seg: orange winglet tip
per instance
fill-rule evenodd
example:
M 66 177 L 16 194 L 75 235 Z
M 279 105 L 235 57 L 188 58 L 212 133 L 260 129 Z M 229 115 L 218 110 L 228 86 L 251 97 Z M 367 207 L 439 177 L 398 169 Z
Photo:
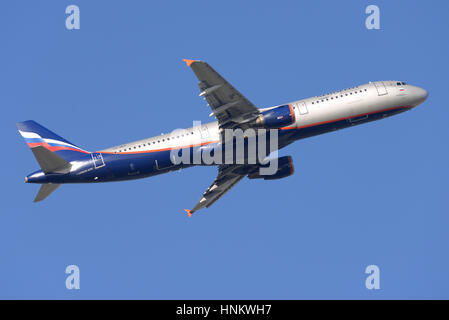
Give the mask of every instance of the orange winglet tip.
M 184 209 L 184 212 L 185 210 L 190 218 L 192 215 L 192 214 L 191 210 L 187 209 Z
M 187 59 L 183 59 L 184 63 L 185 61 L 188 67 L 189 65 L 189 68 L 194 61 L 195 63 L 195 60 Z

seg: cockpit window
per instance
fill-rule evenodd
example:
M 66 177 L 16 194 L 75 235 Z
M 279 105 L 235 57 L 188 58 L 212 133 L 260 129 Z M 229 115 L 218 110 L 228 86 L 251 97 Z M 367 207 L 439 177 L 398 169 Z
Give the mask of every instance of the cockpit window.
M 402 82 L 402 85 L 406 85 L 406 83 L 404 82 Z
M 401 82 L 397 82 L 397 86 L 400 86 L 402 83 Z

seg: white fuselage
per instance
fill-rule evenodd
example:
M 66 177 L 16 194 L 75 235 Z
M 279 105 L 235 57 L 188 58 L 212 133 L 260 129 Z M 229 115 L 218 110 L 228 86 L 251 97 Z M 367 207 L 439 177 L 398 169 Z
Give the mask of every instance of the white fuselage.
M 424 89 L 397 81 L 379 81 L 309 98 L 295 101 L 290 103 L 293 108 L 295 119 L 294 124 L 279 130 L 300 129 L 345 119 L 355 124 L 369 115 L 383 111 L 400 107 L 407 107 L 412 108 L 423 102 L 427 97 L 427 93 Z M 177 129 L 169 133 L 117 146 L 100 151 L 104 153 L 127 154 L 127 153 L 154 152 L 178 148 L 182 148 L 217 142 L 220 140 L 218 124 L 216 121 L 183 129 Z M 260 110 L 268 110 L 275 107 L 265 108 Z

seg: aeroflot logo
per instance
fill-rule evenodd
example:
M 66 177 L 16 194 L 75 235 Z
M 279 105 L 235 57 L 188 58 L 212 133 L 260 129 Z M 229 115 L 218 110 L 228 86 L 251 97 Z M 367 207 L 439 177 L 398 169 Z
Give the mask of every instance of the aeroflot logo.
M 277 156 L 278 144 L 278 129 L 257 129 L 249 128 L 244 130 L 240 129 L 219 129 L 219 137 L 202 137 L 194 140 L 190 148 L 180 148 L 172 147 L 170 153 L 170 159 L 173 165 L 186 164 L 220 165 L 225 164 L 231 164 L 254 165 L 258 166 L 260 175 L 272 175 L 276 173 L 278 169 L 278 160 Z M 204 127 L 201 127 L 201 122 L 195 120 L 194 125 L 194 131 L 201 133 Z M 174 136 L 185 130 L 181 129 L 173 131 L 171 135 Z
M 46 138 L 42 138 L 39 134 L 32 132 L 28 132 L 19 130 L 19 132 L 25 140 L 27 144 L 31 147 L 33 147 L 39 145 L 43 145 L 49 149 L 49 150 L 54 151 L 61 149 L 70 149 L 84 151 L 78 147 L 73 145 L 72 144 L 57 140 Z

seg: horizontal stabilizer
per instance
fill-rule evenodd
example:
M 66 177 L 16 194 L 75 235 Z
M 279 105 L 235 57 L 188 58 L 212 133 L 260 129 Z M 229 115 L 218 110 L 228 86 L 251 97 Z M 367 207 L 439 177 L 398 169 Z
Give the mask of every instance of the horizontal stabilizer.
M 43 184 L 39 190 L 39 191 L 35 199 L 34 198 L 34 202 L 38 202 L 43 200 L 47 197 L 61 185 L 59 184 Z
M 42 170 L 45 174 L 50 173 L 66 173 L 70 171 L 71 164 L 53 152 L 42 146 L 38 146 L 31 149 Z

